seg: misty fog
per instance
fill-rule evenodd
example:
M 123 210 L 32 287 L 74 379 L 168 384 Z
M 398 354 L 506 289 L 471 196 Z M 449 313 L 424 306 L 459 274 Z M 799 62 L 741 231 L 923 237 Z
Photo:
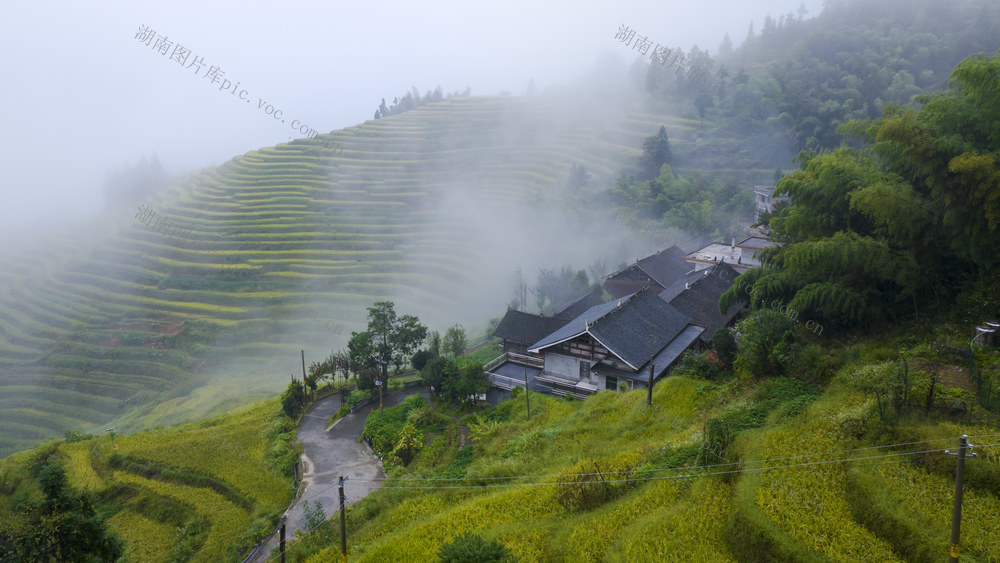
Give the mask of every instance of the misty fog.
M 803 4 L 811 17 L 821 10 L 820 0 L 775 0 L 751 4 L 732 0 L 693 4 L 568 2 L 480 4 L 382 2 L 377 9 L 366 5 L 304 1 L 279 6 L 266 2 L 139 4 L 117 1 L 92 6 L 73 3 L 17 3 L 7 6 L 0 27 L 5 86 L 0 92 L 0 105 L 6 109 L 2 135 L 0 230 L 11 240 L 25 237 L 31 226 L 93 215 L 106 203 L 101 189 L 107 172 L 155 155 L 172 175 L 223 163 L 235 154 L 297 138 L 298 133 L 258 108 L 261 103 L 280 109 L 286 121 L 297 120 L 322 133 L 370 120 L 381 98 L 400 96 L 414 86 L 423 92 L 440 85 L 446 93 L 471 89 L 472 95 L 525 94 L 532 79 L 540 93 L 567 84 L 594 69 L 602 58 L 612 57 L 629 64 L 639 56 L 612 40 L 619 25 L 630 25 L 652 41 L 688 49 L 694 44 L 714 54 L 726 33 L 739 45 L 752 21 L 759 29 L 764 16 L 796 13 Z M 134 38 L 142 25 L 185 47 L 208 66 L 218 66 L 240 89 L 234 94 L 170 60 Z M 237 98 L 244 89 L 250 102 Z
M 621 5 L 567 3 L 486 5 L 381 3 L 378 7 L 302 2 L 285 5 L 134 5 L 122 1 L 94 7 L 72 4 L 10 6 L 0 22 L 4 67 L 9 73 L 0 100 L 7 109 L 0 182 L 0 297 L 23 300 L 27 290 L 56 303 L 29 314 L 66 329 L 69 336 L 17 335 L 8 360 L 19 363 L 10 380 L 33 382 L 52 375 L 39 367 L 55 345 L 62 352 L 79 342 L 113 348 L 120 341 L 114 330 L 160 331 L 173 337 L 182 316 L 148 319 L 124 305 L 112 311 L 62 298 L 82 292 L 118 305 L 116 292 L 159 301 L 166 296 L 209 301 L 210 290 L 184 294 L 195 255 L 206 244 L 221 262 L 232 261 L 233 272 L 249 266 L 238 253 L 262 248 L 240 239 L 239 220 L 219 219 L 198 204 L 220 196 L 204 180 L 214 167 L 254 160 L 259 149 L 333 132 L 346 153 L 329 177 L 328 191 L 309 203 L 317 221 L 335 219 L 337 199 L 378 198 L 382 181 L 364 166 L 381 161 L 396 174 L 420 173 L 401 218 L 424 227 L 388 234 L 379 252 L 401 253 L 406 259 L 392 265 L 367 256 L 336 268 L 381 275 L 386 288 L 413 285 L 398 294 L 305 280 L 295 287 L 308 294 L 276 306 L 265 293 L 249 287 L 222 298 L 247 323 L 248 330 L 275 331 L 265 349 L 247 350 L 239 334 L 204 335 L 207 347 L 197 365 L 173 364 L 184 375 L 162 396 L 151 391 L 121 391 L 120 410 L 143 400 L 160 401 L 150 420 L 175 421 L 189 395 L 193 417 L 210 411 L 211 392 L 196 391 L 205 381 L 222 385 L 237 374 L 246 381 L 240 392 L 258 397 L 274 391 L 300 364 L 289 351 L 305 349 L 310 362 L 343 348 L 352 330 L 363 330 L 366 308 L 376 298 L 398 299 L 400 314 L 416 314 L 434 331 L 462 322 L 477 339 L 491 317 L 501 316 L 513 296 L 512 275 L 516 269 L 532 284 L 540 268 L 572 267 L 576 271 L 603 260 L 609 270 L 676 241 L 633 234 L 615 218 L 613 209 L 587 204 L 618 177 L 660 123 L 635 128 L 642 109 L 645 58 L 614 39 L 619 26 L 632 26 L 652 43 L 714 53 L 727 33 L 736 46 L 767 15 L 820 13 L 819 1 L 775 0 L 757 6 L 734 1 L 671 6 L 646 1 Z M 467 92 L 496 102 L 498 118 L 488 124 L 451 125 L 446 113 L 433 118 L 413 146 L 397 146 L 384 154 L 367 140 L 352 148 L 353 127 L 371 121 L 383 98 L 387 105 L 415 88 L 421 94 L 439 89 L 447 96 Z M 570 194 L 565 186 L 572 166 L 586 166 L 591 180 L 584 191 Z M 87 357 L 79 372 L 102 377 L 113 361 Z M 376 128 L 406 128 L 419 111 L 386 118 Z M 201 224 L 170 219 L 171 210 L 195 210 Z M 364 221 L 358 217 L 336 217 L 338 228 L 350 232 Z M 546 148 L 588 140 L 539 162 Z M 95 264 L 115 264 L 107 288 Z M 162 267 L 181 273 L 157 281 Z M 302 272 L 277 269 L 288 280 Z M 221 316 L 231 321 L 238 315 L 228 309 Z

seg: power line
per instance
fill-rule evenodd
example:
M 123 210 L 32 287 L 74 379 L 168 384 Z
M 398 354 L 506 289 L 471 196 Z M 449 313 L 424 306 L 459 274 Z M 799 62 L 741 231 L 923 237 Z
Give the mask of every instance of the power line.
M 838 463 L 868 461 L 864 466 L 892 463 L 903 463 L 902 457 L 930 453 L 944 452 L 944 449 L 930 449 L 865 456 L 851 456 L 837 459 L 810 461 L 799 463 L 754 467 L 742 467 L 738 469 L 717 471 L 691 472 L 697 469 L 706 469 L 753 463 L 759 464 L 820 456 L 932 443 L 951 440 L 950 439 L 935 439 L 804 454 L 734 463 L 643 470 L 639 472 L 662 471 L 687 471 L 687 473 L 676 475 L 615 479 L 602 480 L 606 483 L 621 483 L 658 481 L 663 480 L 697 478 L 731 474 L 760 474 L 771 470 L 824 465 Z M 468 489 L 503 488 L 528 486 L 583 485 L 593 483 L 593 481 L 549 481 L 543 482 L 448 485 L 382 485 L 388 489 Z M 535 477 L 551 477 L 560 478 L 598 475 L 598 473 L 575 473 L 558 475 L 537 475 L 519 476 L 520 478 Z M 301 502 L 305 502 L 334 487 L 340 486 L 338 483 L 308 493 L 302 497 Z M 422 479 L 414 478 L 414 481 L 459 481 L 470 479 Z M 367 479 L 355 478 L 356 481 L 377 482 L 392 482 L 392 479 Z M 296 537 L 289 546 L 305 538 L 315 527 L 305 531 L 302 537 Z M 988 447 L 1000 444 L 981 444 L 976 447 Z M 609 472 L 602 475 L 625 473 L 627 472 Z M 505 477 L 496 479 L 510 479 L 519 477 Z
M 858 457 L 854 457 L 835 460 L 828 460 L 776 466 L 724 471 L 693 473 L 672 476 L 631 479 L 605 480 L 604 483 L 625 482 L 641 482 L 674 479 L 681 479 L 740 473 L 759 474 L 767 470 L 789 468 L 853 461 L 887 460 L 885 461 L 860 464 L 866 466 L 904 463 L 902 459 L 889 459 L 903 456 L 946 451 L 942 449 L 936 449 Z M 547 482 L 543 483 L 506 483 L 494 485 L 436 486 L 404 486 L 396 487 L 387 485 L 382 488 L 397 489 L 446 489 L 467 488 L 482 489 L 486 487 L 505 487 L 587 484 L 594 482 Z M 308 534 L 323 524 L 318 524 L 295 538 L 289 543 L 289 547 L 305 539 Z M 694 469 L 692 466 L 682 469 Z M 328 520 L 323 523 L 333 523 Z
M 691 473 L 667 476 L 617 479 L 603 479 L 602 483 L 616 483 L 641 482 L 698 477 L 729 474 L 746 473 L 761 473 L 769 470 L 819 465 L 855 461 L 861 461 L 927 453 L 943 452 L 945 449 L 935 449 L 873 456 L 857 457 L 774 466 L 699 473 Z M 503 487 L 569 485 L 583 485 L 593 483 L 589 481 L 551 481 L 549 482 L 508 483 L 473 485 L 448 485 L 436 486 L 432 485 L 420 486 L 404 486 L 384 485 L 383 488 L 396 489 L 466 488 Z
M 735 465 L 741 464 L 722 464 L 699 466 L 688 466 L 676 468 L 663 468 L 663 470 L 679 471 L 684 470 L 689 472 L 679 475 L 640 477 L 629 477 L 621 479 L 602 479 L 602 483 L 619 483 L 642 482 L 744 473 L 759 473 L 770 470 L 857 461 L 862 461 L 939 452 L 944 452 L 944 448 L 936 449 L 884 454 L 873 456 L 852 457 L 773 466 L 742 468 L 733 470 L 713 471 L 691 473 L 690 470 Z M 594 483 L 590 481 L 576 481 L 554 480 L 541 482 L 500 483 L 450 485 L 402 485 L 384 484 L 381 488 L 392 489 L 466 489 L 503 488 L 530 486 L 583 485 Z M 614 474 L 623 472 L 610 472 L 605 474 L 597 473 L 581 473 L 543 476 L 548 478 L 562 479 L 585 476 Z M 331 485 L 304 495 L 303 500 L 309 499 L 338 485 Z M 370 479 L 356 478 L 355 481 L 376 482 L 393 482 L 385 479 Z M 777 461 L 783 458 L 756 460 L 758 462 Z M 467 482 L 478 478 L 465 478 Z
M 477 477 L 476 480 L 494 480 L 533 479 L 555 478 L 571 476 L 587 476 L 621 474 L 648 473 L 733 466 L 738 466 L 755 463 L 763 463 L 853 452 L 938 442 L 945 442 L 954 440 L 955 438 L 938 439 L 900 443 L 804 454 L 799 455 L 746 461 L 695 466 L 667 467 L 627 471 L 587 472 L 551 474 L 537 474 L 491 477 Z M 381 481 L 426 481 L 430 482 L 447 481 L 463 481 L 471 479 L 467 477 L 455 478 L 396 477 L 398 478 L 372 479 L 365 480 L 370 482 Z
M 765 463 L 812 457 L 911 445 L 950 441 L 955 438 L 942 438 L 849 449 L 820 452 L 775 458 L 730 463 L 662 468 L 635 471 L 595 472 L 525 475 L 501 477 L 463 478 L 402 478 L 404 482 L 433 482 L 450 481 L 533 479 L 541 478 L 545 479 L 605 475 L 644 473 L 703 469 L 736 466 L 744 466 L 751 463 Z M 862 458 L 849 458 L 763 468 L 747 468 L 734 471 L 711 472 L 700 474 L 683 475 L 678 477 L 661 477 L 639 478 L 606 482 L 624 482 L 654 480 L 673 478 L 685 478 L 690 476 L 723 474 L 745 472 L 763 469 L 774 469 L 784 467 L 793 467 L 821 463 L 827 463 L 903 455 L 913 455 L 943 451 L 943 449 L 937 449 L 899 454 L 888 454 L 884 456 L 873 456 Z M 464 485 L 383 485 L 384 488 L 399 489 L 468 488 L 477 488 L 505 486 L 532 486 L 561 484 L 557 482 L 546 482 L 542 483 L 511 483 Z M 308 492 L 302 497 L 302 501 L 312 499 L 337 485 L 332 485 Z M 373 479 L 355 478 L 354 481 L 393 483 L 395 479 Z

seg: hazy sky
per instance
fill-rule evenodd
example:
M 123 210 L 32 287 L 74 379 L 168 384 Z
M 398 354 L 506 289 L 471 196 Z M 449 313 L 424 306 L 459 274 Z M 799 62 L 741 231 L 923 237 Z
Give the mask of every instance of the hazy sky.
M 302 136 L 290 127 L 294 119 L 324 133 L 370 120 L 382 96 L 390 100 L 415 86 L 423 93 L 440 85 L 446 93 L 472 88 L 472 94 L 525 93 L 530 78 L 540 90 L 566 83 L 593 68 L 598 57 L 609 53 L 631 64 L 637 55 L 612 38 L 622 23 L 660 44 L 690 48 L 694 43 L 714 54 L 726 31 L 736 45 L 743 40 L 751 20 L 759 32 L 764 16 L 796 12 L 802 3 L 813 17 L 821 10 L 821 0 L 708 0 L 703 2 L 595 1 L 413 2 L 181 2 L 6 2 L 0 22 L 0 64 L 4 78 L 0 93 L 3 122 L 0 133 L 0 232 L 26 225 L 87 216 L 102 207 L 101 184 L 106 170 L 155 153 L 169 171 L 183 171 L 219 164 L 240 153 Z M 134 37 L 144 24 L 172 43 L 165 56 Z M 183 67 L 169 58 L 178 43 L 191 52 Z M 204 74 L 214 65 L 226 74 L 214 86 Z M 257 107 L 269 104 L 283 112 L 278 120 Z M 197 57 L 205 64 L 196 76 L 193 61 Z M 219 90 L 226 80 L 238 90 Z

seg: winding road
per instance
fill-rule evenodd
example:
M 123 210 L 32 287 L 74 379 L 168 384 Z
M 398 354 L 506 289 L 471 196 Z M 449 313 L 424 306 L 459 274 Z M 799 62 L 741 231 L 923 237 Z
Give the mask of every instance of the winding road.
M 377 400 L 340 420 L 328 429 L 325 425 L 341 405 L 340 396 L 335 394 L 319 400 L 311 406 L 300 422 L 297 441 L 303 445 L 304 452 L 302 456 L 303 476 L 298 495 L 286 512 L 286 544 L 291 542 L 297 529 L 304 529 L 305 501 L 320 503 L 328 519 L 339 510 L 338 485 L 339 476 L 346 476 L 345 496 L 349 504 L 357 502 L 378 488 L 385 475 L 380 459 L 359 439 L 371 408 L 378 408 Z M 419 394 L 429 398 L 429 390 L 423 386 L 416 386 L 394 392 L 384 398 L 384 408 L 398 404 L 410 395 Z M 278 536 L 271 538 L 253 561 L 267 561 L 273 549 L 278 547 Z

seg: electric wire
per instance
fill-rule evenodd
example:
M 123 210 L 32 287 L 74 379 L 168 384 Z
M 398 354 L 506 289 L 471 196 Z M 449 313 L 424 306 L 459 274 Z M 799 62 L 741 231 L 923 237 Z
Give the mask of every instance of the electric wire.
M 744 465 L 739 463 L 706 465 L 700 466 L 684 466 L 677 468 L 663 468 L 672 470 L 687 471 L 687 473 L 676 475 L 614 479 L 601 479 L 605 483 L 643 482 L 742 473 L 757 473 L 777 469 L 800 467 L 847 462 L 880 459 L 940 452 L 945 452 L 944 448 L 907 452 L 891 453 L 872 456 L 856 456 L 831 460 L 823 460 L 774 466 L 746 467 L 732 470 L 697 472 L 692 473 L 693 470 L 736 465 Z M 622 472 L 610 472 L 608 473 L 581 473 L 543 476 L 557 480 L 538 482 L 496 483 L 453 485 L 399 485 L 391 484 L 393 480 L 353 478 L 354 481 L 376 482 L 390 482 L 380 488 L 393 489 L 467 489 L 502 488 L 530 486 L 585 485 L 594 481 L 566 480 L 575 477 L 612 474 Z M 326 491 L 339 485 L 335 484 L 313 491 L 308 491 L 303 495 L 302 500 L 312 499 Z M 752 461 L 760 463 L 805 457 L 806 456 L 790 456 L 790 458 L 772 458 Z M 478 478 L 464 478 L 468 481 L 476 481 Z M 850 451 L 856 451 L 872 448 L 858 448 Z
M 652 468 L 648 469 L 628 471 L 588 472 L 572 473 L 524 475 L 493 477 L 481 477 L 475 479 L 482 480 L 504 480 L 530 478 L 544 478 L 574 476 L 582 476 L 605 475 L 621 473 L 641 473 L 667 471 L 675 471 L 683 469 L 690 469 L 744 465 L 752 463 L 762 463 L 838 454 L 875 449 L 880 449 L 946 441 L 953 441 L 958 438 L 943 438 L 939 439 L 857 448 L 804 454 L 792 456 L 716 464 L 696 466 Z M 391 479 L 387 478 L 382 481 L 396 480 L 417 481 L 457 481 L 466 480 L 470 478 L 431 478 L 409 477 L 400 477 Z
M 870 456 L 862 458 L 848 458 L 844 460 L 832 460 L 821 462 L 817 462 L 751 469 L 746 471 L 752 473 L 758 473 L 764 470 L 809 465 L 814 465 L 818 463 L 832 463 L 840 461 L 883 459 L 890 457 L 897 457 L 901 455 L 912 455 L 922 453 L 943 451 L 945 450 L 927 450 L 916 452 L 907 452 L 903 454 L 887 454 L 876 456 Z M 673 476 L 665 478 L 641 479 L 632 479 L 604 482 L 618 482 L 641 481 L 668 479 L 677 479 L 691 477 L 699 477 L 735 473 L 741 471 L 723 471 L 719 472 L 700 473 L 684 476 Z M 299 542 L 305 540 L 307 535 L 324 524 L 334 524 L 332 518 L 323 522 L 306 531 L 302 536 L 297 536 L 286 543 L 286 551 Z M 865 467 L 886 465 L 902 463 L 906 460 L 898 459 L 858 464 Z M 442 487 L 382 487 L 385 488 L 456 488 L 444 486 Z M 538 483 L 547 485 L 552 484 L 556 485 L 563 484 L 588 484 L 584 483 Z M 268 554 L 266 561 L 271 560 L 280 554 Z M 501 486 L 514 486 L 526 484 L 505 484 Z M 481 486 L 464 487 L 482 489 Z M 685 469 L 693 469 L 689 467 Z

